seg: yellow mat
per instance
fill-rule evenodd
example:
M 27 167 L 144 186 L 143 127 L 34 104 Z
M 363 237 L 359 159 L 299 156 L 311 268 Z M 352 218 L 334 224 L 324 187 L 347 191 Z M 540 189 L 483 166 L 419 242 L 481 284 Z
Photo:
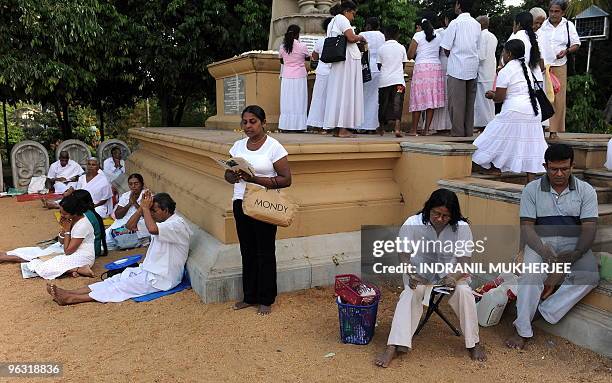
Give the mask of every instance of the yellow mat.
M 107 227 L 113 224 L 114 222 L 114 220 L 112 218 L 108 217 L 103 220 L 104 222 L 105 227 Z M 55 211 L 54 213 L 57 221 L 59 222 L 61 215 L 59 211 Z

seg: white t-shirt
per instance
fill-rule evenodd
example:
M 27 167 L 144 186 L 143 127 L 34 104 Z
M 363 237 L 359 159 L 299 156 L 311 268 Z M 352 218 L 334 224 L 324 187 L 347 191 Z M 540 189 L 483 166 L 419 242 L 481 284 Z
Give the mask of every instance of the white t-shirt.
M 76 162 L 69 159 L 67 165 L 63 168 L 59 160 L 51 164 L 49 168 L 48 174 L 48 178 L 52 179 L 55 178 L 64 178 L 68 179 L 79 175 L 84 172 L 80 165 Z
M 499 71 L 496 83 L 496 87 L 507 89 L 506 93 L 506 97 L 503 102 L 502 111 L 514 111 L 526 114 L 534 114 L 530 99 L 528 85 L 521 64 L 518 60 L 512 60 Z M 532 88 L 534 86 L 532 74 L 528 72 Z
M 419 31 L 413 36 L 413 40 L 415 40 L 418 45 L 417 46 L 415 64 L 441 64 L 439 56 L 440 50 L 441 36 L 435 33 L 435 38 L 428 42 L 424 31 Z
M 120 163 L 121 167 L 116 167 L 113 158 L 109 156 L 103 163 L 103 170 L 107 177 L 110 183 L 111 182 L 120 175 L 125 173 L 125 161 L 121 158 Z
M 320 60 L 319 61 L 315 72 L 317 76 L 325 76 L 329 75 L 331 64 L 329 63 L 325 63 Z M 318 53 L 320 59 L 322 53 L 325 37 L 321 37 L 315 42 L 313 51 L 317 53 Z
M 327 37 L 335 37 L 344 34 L 345 31 L 352 28 L 348 19 L 342 14 L 337 14 L 332 20 L 328 26 L 327 33 Z M 356 43 L 351 43 L 347 41 L 346 56 L 348 60 L 348 58 L 357 59 L 361 59 L 361 53 L 358 48 Z
M 387 40 L 378 50 L 377 63 L 381 63 L 381 67 L 379 79 L 379 88 L 387 87 L 392 85 L 396 85 L 400 84 L 405 86 L 404 73 L 404 65 L 408 60 L 406 50 L 404 46 L 400 44 L 395 40 Z
M 256 176 L 267 177 L 273 177 L 278 175 L 274 168 L 273 164 L 289 154 L 282 145 L 273 137 L 267 136 L 265 142 L 258 150 L 254 151 L 247 149 L 247 145 L 248 137 L 235 142 L 230 151 L 231 157 L 239 157 L 244 159 L 249 162 L 253 169 Z M 242 180 L 234 185 L 233 200 L 243 199 L 244 194 L 246 187 L 246 182 Z
M 532 45 L 528 35 L 525 30 L 521 30 L 516 33 L 513 33 L 508 39 L 508 41 L 515 39 L 521 40 L 525 46 L 525 52 L 524 56 L 525 58 L 525 62 L 530 70 L 531 69 L 537 81 L 543 81 L 543 75 L 539 63 L 533 68 L 529 67 L 530 58 Z M 542 50 L 538 41 L 538 49 L 542 55 Z
M 383 33 L 379 31 L 364 31 L 358 35 L 364 36 L 368 44 L 369 60 L 371 64 L 371 72 L 374 73 L 380 72 L 379 71 L 376 64 L 377 60 L 378 49 L 385 43 L 385 37 Z
M 93 226 L 85 216 L 75 223 L 71 230 L 71 238 L 82 238 L 83 240 L 75 252 L 88 258 L 95 259 L 95 251 L 94 247 L 95 239 L 95 232 Z
M 151 241 L 144 260 L 142 264 L 142 269 L 148 272 L 147 281 L 154 287 L 161 290 L 168 290 L 179 284 L 182 280 L 185 264 L 188 258 L 190 235 L 192 234 L 191 230 L 184 220 L 175 213 L 163 222 L 157 223 L 159 234 L 155 235 L 151 235 Z M 146 226 L 144 222 L 139 223 L 139 230 L 143 229 L 142 226 Z

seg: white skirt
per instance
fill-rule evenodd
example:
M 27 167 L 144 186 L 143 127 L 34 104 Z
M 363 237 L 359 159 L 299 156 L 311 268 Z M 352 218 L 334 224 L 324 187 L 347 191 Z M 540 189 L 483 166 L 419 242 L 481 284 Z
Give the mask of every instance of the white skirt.
M 364 121 L 362 125 L 358 127 L 358 129 L 369 130 L 376 130 L 379 126 L 378 116 L 379 104 L 378 94 L 379 88 L 378 88 L 380 72 L 372 72 L 372 80 L 365 83 L 363 83 L 364 109 Z
M 328 75 L 318 75 L 317 73 L 315 80 L 310 107 L 307 120 L 307 125 L 320 128 L 324 126 L 325 107 L 327 96 Z
M 280 113 L 278 128 L 282 130 L 290 130 L 295 131 L 302 130 L 306 130 L 308 100 L 307 78 L 281 78 Z
M 347 60 L 340 62 L 332 63 L 328 80 L 327 91 L 327 98 L 324 122 L 324 128 L 331 129 L 336 127 L 353 129 L 359 126 L 363 123 L 364 119 L 362 68 L 360 59 L 352 59 L 347 53 Z
M 607 152 L 607 160 L 604 166 L 609 170 L 612 170 L 612 139 L 610 139 L 609 143 L 608 141 Z
M 495 105 L 493 101 L 485 97 L 485 93 L 489 90 L 492 90 L 493 81 L 488 82 L 478 82 L 477 87 L 474 108 L 474 127 L 484 127 L 495 118 Z
M 512 111 L 501 111 L 486 127 L 473 143 L 477 148 L 471 160 L 484 168 L 489 169 L 491 163 L 503 172 L 523 173 L 540 173 L 545 171 L 543 165 L 545 152 L 548 146 L 542 129 L 540 116 Z
M 95 259 L 95 254 L 87 254 L 77 251 L 70 255 L 65 255 L 63 251 L 63 246 L 59 242 L 45 249 L 34 247 L 19 248 L 7 252 L 7 255 L 17 256 L 29 262 L 22 264 L 22 269 L 25 268 L 30 272 L 35 273 L 42 278 L 49 280 L 54 279 L 64 274 L 68 271 L 83 266 L 93 266 Z M 44 256 L 58 254 L 49 260 L 40 260 L 39 257 Z

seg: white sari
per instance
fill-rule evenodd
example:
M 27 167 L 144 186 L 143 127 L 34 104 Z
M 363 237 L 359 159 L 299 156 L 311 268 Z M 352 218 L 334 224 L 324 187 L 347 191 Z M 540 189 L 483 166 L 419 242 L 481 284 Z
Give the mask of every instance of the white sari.
M 82 189 L 86 190 L 91 194 L 94 204 L 98 204 L 101 200 L 106 200 L 106 203 L 95 208 L 96 212 L 103 218 L 108 217 L 112 211 L 113 206 L 112 203 L 112 188 L 106 176 L 103 171 L 99 170 L 97 175 L 92 180 L 88 182 L 85 174 L 81 175 L 77 183 L 77 189 Z

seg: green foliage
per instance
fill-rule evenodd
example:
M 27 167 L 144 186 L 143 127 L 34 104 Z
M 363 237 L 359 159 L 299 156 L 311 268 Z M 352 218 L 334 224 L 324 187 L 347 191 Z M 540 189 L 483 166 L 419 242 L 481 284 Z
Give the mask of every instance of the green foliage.
M 605 122 L 602 111 L 595 108 L 596 95 L 594 91 L 596 87 L 596 82 L 590 74 L 575 75 L 568 78 L 568 105 L 566 117 L 566 123 L 569 131 L 573 132 L 588 133 L 612 133 L 612 127 Z
M 379 18 L 381 27 L 391 24 L 397 24 L 400 30 L 400 35 L 399 42 L 403 44 L 408 44 L 410 40 L 409 36 L 413 35 L 414 31 L 417 9 L 413 1 L 405 0 L 365 0 L 359 3 L 358 12 L 355 23 L 359 30 L 363 30 L 366 18 L 374 16 Z

